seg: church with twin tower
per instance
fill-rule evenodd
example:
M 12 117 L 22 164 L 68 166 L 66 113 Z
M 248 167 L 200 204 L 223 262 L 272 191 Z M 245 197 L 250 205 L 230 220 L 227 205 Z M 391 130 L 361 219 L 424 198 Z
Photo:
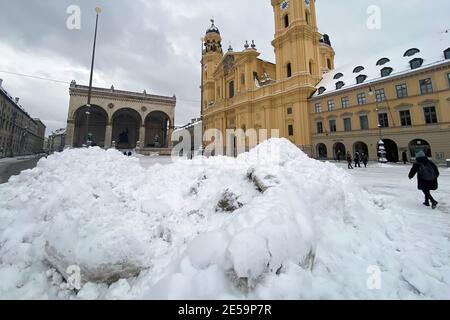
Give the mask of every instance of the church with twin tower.
M 314 0 L 270 0 L 274 10 L 275 32 L 273 43 L 276 59 L 276 64 L 260 59 L 255 43 L 245 42 L 243 51 L 235 52 L 231 47 L 223 51 L 221 34 L 213 21 L 206 33 L 202 58 L 202 107 L 203 129 L 219 129 L 225 138 L 227 129 L 267 129 L 270 137 L 271 130 L 279 130 L 279 136 L 288 139 L 309 154 L 313 153 L 309 116 L 308 99 L 317 90 L 316 85 L 322 80 L 322 75 L 334 69 L 334 52 L 328 36 L 322 34 L 318 31 Z

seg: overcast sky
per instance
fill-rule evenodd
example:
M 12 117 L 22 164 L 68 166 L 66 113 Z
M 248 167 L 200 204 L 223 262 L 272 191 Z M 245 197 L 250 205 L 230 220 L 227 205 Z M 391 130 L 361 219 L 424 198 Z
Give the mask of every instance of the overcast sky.
M 0 78 L 4 79 L 4 87 L 14 96 L 21 97 L 21 103 L 32 116 L 41 118 L 47 126 L 47 134 L 51 131 L 65 126 L 69 101 L 68 83 L 73 79 L 82 84 L 88 84 L 92 41 L 95 18 L 94 6 L 99 5 L 103 10 L 100 19 L 94 85 L 109 87 L 114 84 L 115 88 L 164 95 L 176 95 L 178 99 L 176 117 L 176 123 L 180 125 L 199 115 L 200 95 L 200 40 L 209 26 L 209 20 L 213 15 L 222 35 L 224 48 L 231 43 L 235 50 L 242 50 L 246 39 L 255 41 L 263 59 L 274 61 L 273 49 L 270 44 L 274 33 L 273 11 L 269 0 L 95 0 L 0 0 L 0 70 L 60 80 L 67 83 L 51 82 L 27 78 L 0 72 Z M 329 34 L 336 53 L 336 66 L 351 62 L 364 62 L 364 57 L 402 43 L 408 43 L 418 38 L 438 33 L 450 28 L 450 0 L 316 0 L 319 30 Z M 66 12 L 69 5 L 78 5 L 81 9 L 81 30 L 70 30 L 65 26 L 69 16 Z M 372 4 L 381 7 L 381 29 L 369 30 L 366 23 L 368 18 L 367 10 Z

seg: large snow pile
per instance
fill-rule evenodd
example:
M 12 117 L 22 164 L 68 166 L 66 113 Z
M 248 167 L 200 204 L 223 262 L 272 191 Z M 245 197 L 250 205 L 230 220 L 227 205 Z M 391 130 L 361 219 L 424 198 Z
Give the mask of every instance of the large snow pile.
M 439 257 L 426 256 L 426 250 L 414 252 L 416 248 L 408 242 L 402 215 L 383 210 L 383 204 L 371 199 L 365 191 L 354 188 L 354 181 L 347 173 L 331 164 L 318 162 L 309 158 L 287 140 L 273 139 L 236 159 L 223 157 L 182 160 L 168 166 L 156 165 L 144 170 L 137 159 L 125 157 L 113 150 L 104 151 L 98 148 L 69 150 L 40 161 L 36 168 L 11 179 L 9 183 L 0 186 L 0 298 L 161 299 L 217 299 L 240 298 L 260 299 L 343 298 L 399 298 L 448 297 L 450 279 L 441 275 L 450 270 Z M 68 278 L 70 265 L 81 268 L 82 288 L 78 291 L 69 290 L 63 278 Z M 373 288 L 370 278 L 374 266 L 380 269 L 381 287 Z

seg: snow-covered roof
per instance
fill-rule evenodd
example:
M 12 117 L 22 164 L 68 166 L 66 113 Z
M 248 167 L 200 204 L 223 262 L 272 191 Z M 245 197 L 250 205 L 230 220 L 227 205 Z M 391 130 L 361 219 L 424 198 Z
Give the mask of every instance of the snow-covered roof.
M 316 86 L 317 90 L 312 97 L 320 97 L 361 86 L 367 85 L 369 83 L 383 79 L 387 79 L 425 69 L 434 66 L 442 64 L 450 63 L 450 60 L 445 58 L 444 52 L 450 48 L 450 33 L 442 33 L 435 36 L 427 37 L 408 45 L 403 45 L 370 57 L 365 61 L 348 64 L 324 74 L 322 79 Z M 421 67 L 412 69 L 410 62 L 415 59 L 419 66 L 422 61 Z M 357 76 L 366 76 L 362 83 L 357 83 Z M 386 76 L 382 77 L 382 69 Z M 337 84 L 342 81 L 344 85 L 340 84 Z
M 1 83 L 0 85 L 0 91 L 5 97 L 9 99 L 12 104 L 13 104 L 22 112 L 27 116 L 31 118 L 27 111 L 17 102 L 16 98 L 12 97 L 6 90 L 2 85 Z M 32 120 L 34 120 L 33 118 Z

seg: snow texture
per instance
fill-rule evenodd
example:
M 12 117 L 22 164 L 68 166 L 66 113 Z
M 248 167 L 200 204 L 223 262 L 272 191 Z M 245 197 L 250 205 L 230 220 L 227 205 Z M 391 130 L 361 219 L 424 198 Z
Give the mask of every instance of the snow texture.
M 333 164 L 312 160 L 285 139 L 272 139 L 236 159 L 224 157 L 197 158 L 192 161 L 180 160 L 168 165 L 156 164 L 144 169 L 138 158 L 126 157 L 117 151 L 96 148 L 68 150 L 41 160 L 35 169 L 26 171 L 0 187 L 0 298 L 65 299 L 369 299 L 450 298 L 450 252 L 448 244 L 412 241 L 411 235 L 418 232 L 405 222 L 406 212 L 399 207 L 387 208 L 384 198 L 371 196 L 366 190 L 357 187 L 353 177 Z M 79 265 L 83 279 L 81 291 L 74 291 L 67 288 L 65 270 L 68 265 Z M 382 287 L 378 291 L 368 288 L 370 266 L 379 266 Z M 227 204 L 218 210 L 225 198 Z

